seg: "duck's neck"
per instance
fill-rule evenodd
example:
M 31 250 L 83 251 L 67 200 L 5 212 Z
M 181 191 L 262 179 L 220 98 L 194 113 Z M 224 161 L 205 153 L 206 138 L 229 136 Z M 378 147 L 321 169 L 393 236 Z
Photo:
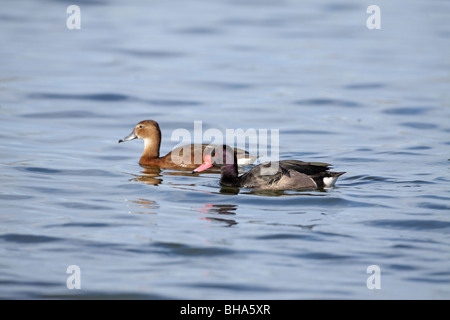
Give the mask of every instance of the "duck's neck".
M 237 165 L 235 164 L 224 164 L 226 165 L 222 165 L 221 171 L 221 175 L 220 184 L 224 186 L 239 186 L 239 181 Z
M 161 141 L 161 137 L 160 132 L 156 130 L 154 134 L 153 134 L 148 138 L 144 138 L 144 150 L 141 159 L 154 159 L 159 158 L 160 145 Z

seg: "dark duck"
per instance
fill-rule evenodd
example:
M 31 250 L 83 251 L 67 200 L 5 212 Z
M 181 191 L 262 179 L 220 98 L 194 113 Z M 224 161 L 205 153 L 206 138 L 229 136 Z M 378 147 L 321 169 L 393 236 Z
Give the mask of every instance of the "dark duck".
M 254 167 L 239 177 L 236 154 L 231 147 L 224 145 L 215 148 L 209 153 L 204 156 L 204 163 L 193 171 L 193 173 L 198 173 L 214 166 L 221 169 L 220 185 L 224 186 L 260 189 L 279 190 L 319 188 L 333 188 L 339 176 L 343 175 L 346 172 L 333 172 L 329 171 L 330 164 L 318 162 L 305 162 L 297 160 L 286 160 L 265 162 Z

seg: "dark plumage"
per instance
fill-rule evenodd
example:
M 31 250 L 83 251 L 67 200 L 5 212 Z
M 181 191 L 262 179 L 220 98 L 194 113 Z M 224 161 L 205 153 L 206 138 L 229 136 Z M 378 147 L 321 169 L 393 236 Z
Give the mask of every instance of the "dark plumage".
M 221 168 L 221 174 L 220 185 L 225 186 L 279 190 L 310 188 L 319 188 L 332 187 L 339 176 L 346 172 L 329 172 L 330 164 L 317 162 L 305 162 L 297 160 L 289 160 L 266 162 L 254 167 L 242 175 L 238 176 L 237 162 L 236 155 L 230 147 L 224 145 L 221 150 L 214 149 L 209 158 L 205 156 L 205 160 L 210 159 L 212 165 Z M 205 169 L 196 170 L 193 172 L 199 172 Z

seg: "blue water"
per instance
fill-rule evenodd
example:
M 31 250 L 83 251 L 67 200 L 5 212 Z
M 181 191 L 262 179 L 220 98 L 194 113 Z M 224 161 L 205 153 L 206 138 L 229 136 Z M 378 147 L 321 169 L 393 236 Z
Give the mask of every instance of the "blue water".
M 78 298 L 216 299 L 450 299 L 450 226 L 449 125 L 450 7 L 449 1 L 377 1 L 381 11 L 381 30 L 369 30 L 366 26 L 368 1 L 181 1 L 22 1 L 3 2 L 0 19 L 0 298 L 19 299 Z M 203 129 L 279 129 L 281 159 L 331 162 L 335 171 L 346 171 L 334 189 L 272 192 L 241 189 L 238 193 L 220 189 L 218 172 L 193 175 L 186 171 L 146 169 L 137 165 L 144 143 L 135 140 L 119 145 L 117 141 L 130 133 L 136 123 L 145 119 L 158 120 L 163 134 L 161 154 L 169 152 L 178 142 L 171 139 L 172 132 L 181 128 L 193 133 L 194 121 L 202 121 Z M 68 30 L 66 8 L 73 3 L 81 8 L 81 30 Z M 69 289 L 66 284 L 70 264 L 80 266 L 81 289 Z M 369 265 L 378 265 L 381 289 L 368 289 Z

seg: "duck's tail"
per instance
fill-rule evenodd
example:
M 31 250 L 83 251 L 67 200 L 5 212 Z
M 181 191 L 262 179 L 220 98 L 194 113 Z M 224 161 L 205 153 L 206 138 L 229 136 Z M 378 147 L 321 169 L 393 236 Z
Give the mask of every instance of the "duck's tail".
M 347 172 L 327 172 L 326 176 L 323 176 L 323 187 L 326 188 L 332 188 L 334 187 L 337 180 L 340 176 L 346 173 Z

